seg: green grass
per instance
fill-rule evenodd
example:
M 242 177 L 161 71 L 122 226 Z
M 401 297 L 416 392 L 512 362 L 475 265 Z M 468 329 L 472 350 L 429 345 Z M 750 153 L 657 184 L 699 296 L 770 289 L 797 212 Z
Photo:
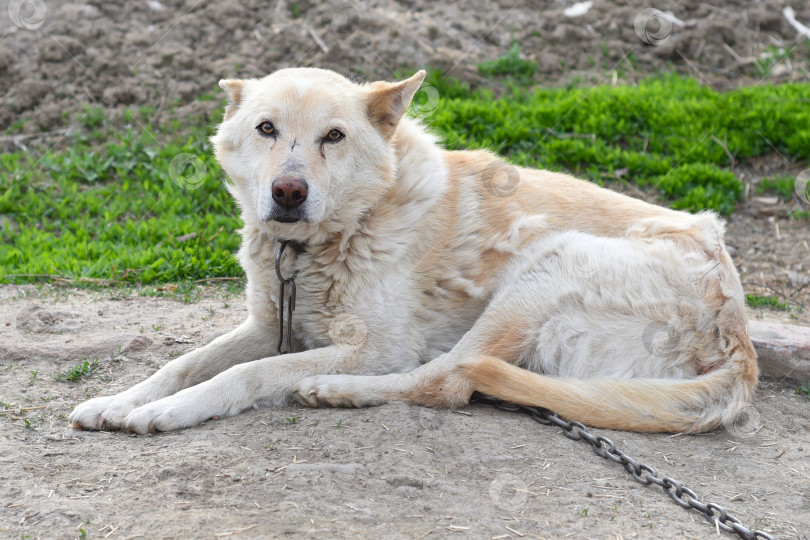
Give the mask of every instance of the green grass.
M 486 61 L 479 64 L 478 69 L 479 74 L 487 77 L 504 76 L 509 77 L 518 82 L 525 84 L 531 82 L 537 70 L 537 62 L 522 58 L 521 50 L 517 42 L 513 42 L 506 53 L 494 60 Z
M 92 362 L 88 361 L 76 365 L 64 372 L 59 373 L 55 376 L 55 380 L 61 382 L 74 382 L 87 375 L 89 375 L 96 371 L 100 366 L 99 365 L 98 360 L 93 360 Z
M 238 275 L 240 271 L 232 253 L 238 247 L 236 207 L 221 184 L 222 173 L 214 160 L 208 140 L 210 119 L 189 124 L 140 129 L 131 124 L 114 131 L 99 130 L 77 138 L 70 148 L 36 158 L 21 152 L 0 155 L 0 216 L 8 217 L 3 235 L 11 241 L 0 246 L 0 281 L 3 274 L 56 274 L 145 283 Z M 177 154 L 195 155 L 208 172 L 195 189 L 186 189 L 169 177 L 170 164 Z M 84 120 L 95 126 L 98 111 L 91 109 Z
M 746 302 L 748 306 L 756 308 L 759 307 L 766 307 L 780 311 L 792 311 L 792 306 L 788 303 L 782 302 L 775 296 L 768 296 L 768 297 L 750 294 L 746 294 Z
M 690 210 L 712 209 L 729 215 L 744 192 L 744 185 L 727 169 L 731 163 L 730 154 L 736 162 L 777 150 L 797 160 L 810 159 L 810 84 L 750 87 L 727 93 L 719 93 L 701 86 L 694 80 L 668 75 L 642 81 L 636 86 L 538 89 L 530 92 L 516 90 L 508 97 L 494 100 L 488 91 L 462 91 L 431 76 L 431 80 L 445 99 L 430 120 L 434 128 L 446 137 L 451 148 L 474 147 L 493 147 L 517 164 L 569 171 L 599 183 L 618 176 L 643 186 L 659 188 L 675 208 Z
M 79 118 L 84 130 L 70 139 L 70 147 L 43 153 L 16 151 L 0 154 L 0 282 L 36 282 L 41 274 L 141 284 L 190 281 L 243 275 L 233 255 L 238 246 L 238 209 L 222 185 L 224 175 L 213 158 L 208 138 L 222 114 L 149 125 L 153 110 L 145 106 L 118 119 L 109 118 L 101 109 L 89 109 Z M 776 150 L 798 161 L 810 160 L 810 84 L 763 85 L 720 94 L 690 79 L 667 75 L 643 81 L 636 86 L 600 86 L 592 88 L 555 88 L 528 90 L 513 88 L 496 100 L 488 90 L 475 90 L 432 71 L 427 79 L 439 92 L 441 102 L 425 122 L 445 139 L 447 148 L 492 148 L 515 164 L 568 171 L 601 184 L 611 181 L 632 182 L 655 191 L 672 207 L 695 211 L 707 208 L 731 214 L 745 187 L 728 168 L 731 154 L 736 162 Z M 174 182 L 169 173 L 172 160 L 183 153 L 191 156 L 203 175 L 194 179 L 195 189 L 188 189 L 183 181 Z M 516 73 L 530 69 L 505 59 L 491 72 Z M 193 170 L 185 166 L 179 172 L 189 178 Z M 200 99 L 210 102 L 212 95 L 206 92 Z
M 798 387 L 795 392 L 800 395 L 804 395 L 806 398 L 810 399 L 810 383 L 808 383 Z
M 757 193 L 774 193 L 783 199 L 788 201 L 793 199 L 793 195 L 795 190 L 795 178 L 788 176 L 782 175 L 769 178 L 765 178 L 760 181 L 757 186 Z

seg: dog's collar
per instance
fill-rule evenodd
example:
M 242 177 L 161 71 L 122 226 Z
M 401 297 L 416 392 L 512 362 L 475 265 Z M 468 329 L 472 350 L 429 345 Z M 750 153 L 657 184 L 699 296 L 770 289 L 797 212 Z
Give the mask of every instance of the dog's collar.
M 306 252 L 308 245 L 307 243 L 297 241 L 289 240 L 278 239 L 277 241 L 282 244 L 284 244 L 291 249 L 297 254 L 301 254 Z

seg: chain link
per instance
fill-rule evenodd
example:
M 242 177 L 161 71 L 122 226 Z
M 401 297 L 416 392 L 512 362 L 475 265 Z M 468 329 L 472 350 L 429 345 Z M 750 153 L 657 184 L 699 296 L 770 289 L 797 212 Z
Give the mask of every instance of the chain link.
M 775 540 L 774 536 L 758 530 L 753 531 L 743 526 L 740 520 L 728 513 L 726 509 L 714 503 L 703 503 L 695 492 L 670 477 L 661 478 L 656 470 L 652 467 L 637 461 L 618 449 L 611 440 L 603 436 L 593 436 L 582 423 L 574 421 L 566 421 L 560 418 L 553 412 L 543 408 L 512 404 L 475 392 L 469 403 L 486 404 L 507 412 L 523 412 L 539 423 L 546 425 L 555 425 L 562 429 L 565 436 L 573 440 L 580 440 L 590 444 L 594 452 L 599 456 L 622 465 L 635 480 L 644 485 L 654 484 L 661 487 L 666 494 L 677 504 L 683 508 L 696 510 L 704 515 L 707 520 L 723 531 L 736 534 L 744 540 L 754 540 L 758 538 L 769 540 Z

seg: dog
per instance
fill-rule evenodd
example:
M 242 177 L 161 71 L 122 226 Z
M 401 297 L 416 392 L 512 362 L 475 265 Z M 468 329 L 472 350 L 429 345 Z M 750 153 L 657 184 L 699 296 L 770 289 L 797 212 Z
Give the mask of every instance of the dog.
M 94 398 L 76 407 L 68 420 L 75 428 L 146 433 L 192 427 L 213 417 L 229 417 L 249 408 L 298 402 L 306 406 L 365 407 L 396 400 L 435 407 L 462 407 L 475 391 L 520 404 L 543 407 L 595 427 L 646 432 L 702 432 L 729 422 L 751 401 L 758 377 L 757 358 L 748 334 L 741 282 L 723 242 L 724 225 L 711 211 L 691 214 L 652 205 L 565 174 L 512 166 L 487 151 L 446 151 L 418 120 L 405 115 L 426 74 L 423 70 L 400 82 L 355 83 L 332 71 L 291 67 L 259 79 L 220 81 L 228 99 L 223 120 L 212 140 L 216 157 L 231 181 L 226 185 L 237 201 L 244 225 L 238 258 L 246 274 L 247 320 L 236 329 L 165 365 L 146 380 L 114 396 Z M 294 277 L 295 297 L 280 315 L 280 279 Z M 279 355 L 278 341 L 291 317 L 288 354 Z

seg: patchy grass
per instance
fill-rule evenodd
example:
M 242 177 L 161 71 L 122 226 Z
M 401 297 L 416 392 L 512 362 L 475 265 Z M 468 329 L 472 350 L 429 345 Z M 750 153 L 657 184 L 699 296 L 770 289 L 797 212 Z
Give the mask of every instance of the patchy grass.
M 511 78 L 520 83 L 526 84 L 531 82 L 537 70 L 537 63 L 532 60 L 524 59 L 518 42 L 513 42 L 507 52 L 496 59 L 483 62 L 478 65 L 478 73 L 486 77 L 505 76 Z
M 782 302 L 775 296 L 770 296 L 766 297 L 752 294 L 746 294 L 746 301 L 747 305 L 754 308 L 765 307 L 781 311 L 792 311 L 792 306 L 788 303 Z
M 777 195 L 781 198 L 788 201 L 793 199 L 796 181 L 793 177 L 783 175 L 762 179 L 757 185 L 757 193 L 764 194 L 772 193 Z
M 64 372 L 59 373 L 55 376 L 55 380 L 61 382 L 75 382 L 87 375 L 90 375 L 100 367 L 97 359 L 92 361 L 84 361 L 84 362 L 76 365 Z
M 796 389 L 796 393 L 800 395 L 804 395 L 806 398 L 810 399 L 810 383 L 806 383 L 806 384 L 800 386 Z
M 213 158 L 208 138 L 221 118 L 221 112 L 157 125 L 147 124 L 154 111 L 144 106 L 113 122 L 102 109 L 90 108 L 81 117 L 82 133 L 72 136 L 69 148 L 41 153 L 13 151 L 0 156 L 0 282 L 26 283 L 61 275 L 79 285 L 96 286 L 109 283 L 152 284 L 178 283 L 173 290 L 158 287 L 146 293 L 191 299 L 196 292 L 191 281 L 243 277 L 233 254 L 239 246 L 237 207 L 222 185 L 224 175 Z M 492 148 L 515 164 L 567 171 L 598 183 L 631 182 L 656 192 L 671 206 L 692 211 L 710 209 L 731 214 L 745 187 L 729 170 L 729 164 L 776 150 L 797 160 L 810 160 L 810 84 L 762 85 L 727 93 L 714 92 L 691 79 L 666 75 L 644 81 L 635 86 L 601 86 L 590 88 L 509 89 L 500 99 L 431 71 L 428 81 L 439 93 L 438 107 L 424 120 L 453 148 Z M 513 46 L 505 57 L 481 68 L 491 74 L 515 77 L 534 70 Z M 774 180 L 775 190 L 786 190 L 787 180 Z

